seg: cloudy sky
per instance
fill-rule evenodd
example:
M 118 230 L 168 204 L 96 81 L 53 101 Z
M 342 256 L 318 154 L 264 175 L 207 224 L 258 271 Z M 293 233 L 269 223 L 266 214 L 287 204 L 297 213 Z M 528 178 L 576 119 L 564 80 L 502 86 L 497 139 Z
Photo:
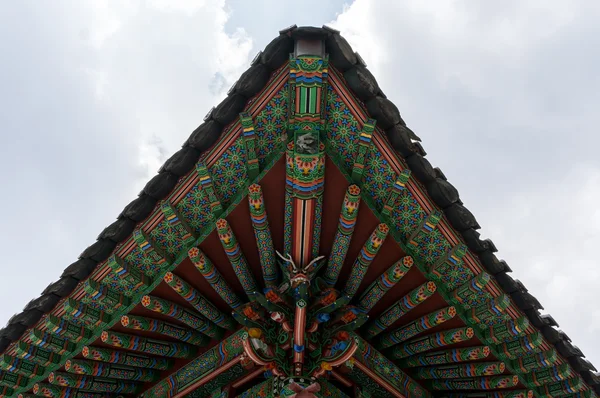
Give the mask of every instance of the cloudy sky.
M 337 27 L 369 65 L 387 96 L 396 103 L 408 125 L 421 137 L 431 163 L 441 168 L 461 193 L 462 200 L 483 225 L 482 236 L 492 238 L 513 270 L 591 361 L 600 366 L 600 348 L 595 338 L 600 331 L 599 291 L 600 275 L 600 160 L 598 156 L 600 115 L 600 56 L 600 3 L 593 1 L 417 1 L 308 1 L 284 4 L 280 0 L 242 1 L 113 1 L 4 2 L 0 9 L 0 120 L 0 204 L 5 213 L 1 229 L 0 324 L 4 323 L 62 273 L 140 190 L 168 156 L 176 151 L 212 106 L 218 102 L 260 49 L 289 24 Z

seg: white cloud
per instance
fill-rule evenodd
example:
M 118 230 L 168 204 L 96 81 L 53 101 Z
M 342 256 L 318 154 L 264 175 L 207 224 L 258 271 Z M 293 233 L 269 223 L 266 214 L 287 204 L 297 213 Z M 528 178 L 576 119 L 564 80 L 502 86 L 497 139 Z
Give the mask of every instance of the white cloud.
M 596 340 L 600 275 L 597 250 L 600 245 L 600 165 L 596 149 L 600 143 L 595 130 L 600 119 L 590 106 L 600 102 L 600 83 L 596 77 L 600 60 L 591 48 L 599 34 L 596 22 L 600 12 L 597 3 L 590 1 L 563 2 L 555 1 L 512 1 L 499 3 L 460 1 L 381 1 L 357 0 L 331 24 L 343 34 L 366 61 L 386 94 L 399 108 L 405 120 L 423 140 L 431 163 L 441 168 L 458 189 L 465 204 L 476 216 L 483 227 L 482 236 L 493 239 L 499 249 L 499 257 L 506 259 L 514 272 L 560 324 L 563 329 L 594 363 L 600 363 L 600 352 Z
M 0 280 L 0 301 L 12 303 L 0 309 L 0 325 L 34 298 L 76 258 L 136 195 L 167 158 L 178 149 L 211 107 L 217 103 L 250 62 L 251 38 L 241 29 L 225 33 L 228 16 L 224 2 L 114 2 L 40 5 L 30 9 L 26 3 L 16 4 L 0 15 L 0 32 L 3 38 L 19 38 L 13 42 L 6 41 L 0 79 L 3 89 L 0 98 L 3 145 L 0 150 L 3 167 L 0 172 L 4 184 L 0 201 L 4 207 L 12 209 L 5 219 L 6 227 L 0 234 L 4 268 Z M 215 93 L 209 90 L 217 73 L 221 73 L 223 84 Z

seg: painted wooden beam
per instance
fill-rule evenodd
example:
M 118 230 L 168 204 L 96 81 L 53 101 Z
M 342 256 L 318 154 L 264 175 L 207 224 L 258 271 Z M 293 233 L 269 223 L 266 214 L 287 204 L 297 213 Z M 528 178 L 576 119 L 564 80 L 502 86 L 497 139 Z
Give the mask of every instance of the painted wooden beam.
M 371 310 L 378 301 L 407 274 L 414 262 L 411 256 L 406 256 L 394 264 L 369 286 L 365 289 L 364 293 L 360 297 L 358 306 L 367 312 Z
M 79 342 L 83 339 L 87 339 L 91 337 L 91 331 L 84 326 L 72 323 L 62 318 L 57 317 L 51 314 L 48 314 L 44 322 L 48 331 L 66 339 L 70 340 L 75 343 Z
M 378 225 L 371 235 L 369 239 L 366 241 L 352 267 L 350 276 L 344 289 L 344 294 L 352 298 L 357 292 L 369 266 L 376 256 L 384 242 L 389 232 L 389 227 L 384 223 Z
M 391 188 L 382 210 L 383 215 L 388 218 L 392 217 L 393 211 L 395 207 L 397 199 L 401 192 L 406 189 L 406 184 L 410 177 L 411 173 L 409 169 L 406 169 L 401 171 L 397 178 L 395 183 Z
M 462 364 L 455 364 L 443 366 L 431 367 L 425 367 L 417 369 L 414 374 L 418 379 L 446 379 L 463 378 L 500 375 L 505 372 L 506 367 L 504 362 L 472 362 L 474 363 Z
M 458 287 L 449 294 L 451 304 L 467 306 L 466 308 L 475 307 L 481 305 L 482 298 L 485 299 L 485 288 L 491 279 L 490 275 L 485 272 L 481 272 L 470 280 Z M 453 252 L 457 253 L 461 251 L 458 249 Z M 487 298 L 490 298 L 489 293 Z
M 173 302 L 157 297 L 146 295 L 140 300 L 143 307 L 155 312 L 168 316 L 187 325 L 195 330 L 199 331 L 214 339 L 220 339 L 224 331 L 211 322 L 188 310 L 179 306 Z
M 217 232 L 225 252 L 244 290 L 250 298 L 253 292 L 258 291 L 258 287 L 239 244 L 231 228 L 225 219 L 219 219 L 216 223 Z
M 356 185 L 350 185 L 347 190 L 342 204 L 338 226 L 327 265 L 322 279 L 330 286 L 332 286 L 336 283 L 344 263 L 356 223 L 360 202 L 360 188 Z
M 511 305 L 510 296 L 506 294 L 503 294 L 475 308 L 469 310 L 464 314 L 468 320 L 474 323 L 481 324 L 489 326 L 493 325 L 503 318 L 503 312 Z
M 104 331 L 101 335 L 101 342 L 115 347 L 158 356 L 178 358 L 189 358 L 195 355 L 197 351 L 196 347 L 190 345 L 145 338 L 139 336 L 110 331 Z
M 397 362 L 402 367 L 413 367 L 449 364 L 484 359 L 489 357 L 491 351 L 489 346 L 475 346 L 473 347 L 448 349 L 448 350 L 437 351 L 414 355 Z
M 173 361 L 166 358 L 150 357 L 129 352 L 91 346 L 85 346 L 82 350 L 83 357 L 87 359 L 115 364 L 119 364 L 143 368 L 159 370 L 165 370 L 170 369 L 173 364 Z
M 73 374 L 61 372 L 51 372 L 48 377 L 48 382 L 51 384 L 63 387 L 69 387 L 92 392 L 109 393 L 116 393 L 131 394 L 136 392 L 139 388 L 139 384 L 132 382 L 120 380 L 105 379 L 101 378 L 99 379 L 85 375 Z
M 17 357 L 33 362 L 43 366 L 47 366 L 59 364 L 61 361 L 61 356 L 51 351 L 39 348 L 31 344 L 24 343 L 23 341 L 19 341 L 15 348 L 15 353 Z
M 433 349 L 471 340 L 474 336 L 473 328 L 467 327 L 458 328 L 431 334 L 416 338 L 400 345 L 395 346 L 392 352 L 392 357 L 396 359 L 401 359 Z
M 65 364 L 65 369 L 67 372 L 79 375 L 83 375 L 99 377 L 104 377 L 114 379 L 119 379 L 143 382 L 149 382 L 156 381 L 160 376 L 159 372 L 151 369 L 143 368 L 139 368 L 123 365 L 106 363 L 102 362 L 86 360 L 73 359 L 67 361 Z
M 582 390 L 584 385 L 581 377 L 577 376 L 578 377 L 573 377 L 560 382 L 545 385 L 537 389 L 537 393 L 541 396 L 550 398 L 563 397 L 568 394 L 573 394 L 577 393 Z
M 451 249 L 447 254 L 440 257 L 435 264 L 432 265 L 429 270 L 428 276 L 432 279 L 436 281 L 442 281 L 456 269 L 457 265 L 461 262 L 463 257 L 467 254 L 467 246 L 463 244 L 458 244 Z M 483 292 L 482 290 L 479 292 Z
M 251 219 L 258 248 L 265 286 L 270 287 L 276 287 L 278 283 L 279 274 L 275 255 L 275 251 L 269 226 L 262 190 L 260 184 L 251 184 L 248 189 L 248 197 Z
M 529 374 L 523 375 L 526 383 L 539 387 L 548 384 L 557 383 L 576 375 L 573 371 L 568 363 L 564 363 L 556 366 L 545 368 L 538 370 L 533 371 Z
M 529 320 L 525 315 L 516 319 L 513 319 L 501 324 L 495 324 L 487 328 L 483 332 L 483 339 L 486 343 L 493 344 L 498 344 L 510 341 L 523 335 L 529 326 L 530 324 Z
M 511 368 L 517 371 L 524 373 L 528 373 L 535 370 L 541 369 L 552 366 L 558 361 L 559 357 L 555 349 L 551 349 L 538 353 L 534 353 L 520 357 L 513 361 L 511 361 Z
M 102 311 L 70 298 L 64 301 L 63 306 L 65 313 L 64 318 L 71 321 L 77 321 L 82 322 L 89 328 L 107 327 L 111 320 L 110 315 Z
M 443 395 L 449 398 L 533 398 L 534 394 L 532 390 L 517 390 L 501 391 L 497 391 L 489 392 L 465 393 L 451 393 Z
M 40 376 L 44 374 L 45 370 L 42 366 L 36 363 L 12 356 L 5 354 L 0 357 L 0 369 L 6 371 L 21 375 L 28 377 L 36 376 Z
M 221 372 L 241 361 L 243 357 L 242 337 L 246 332 L 243 330 L 239 330 L 223 340 L 187 364 L 181 369 L 174 374 L 164 379 L 143 393 L 143 397 L 161 397 L 166 395 L 166 392 L 170 392 L 172 397 L 176 397 L 183 396 L 198 386 L 203 384 L 217 376 Z
M 519 382 L 518 376 L 514 375 L 504 375 L 502 376 L 481 377 L 469 379 L 458 379 L 434 380 L 430 382 L 430 387 L 434 390 L 492 390 L 504 388 L 510 388 L 518 386 Z
M 108 314 L 112 314 L 122 308 L 130 305 L 130 299 L 104 285 L 89 279 L 84 284 L 84 291 L 88 294 L 82 297 L 81 302 L 107 313 Z
M 29 383 L 30 379 L 26 376 L 10 372 L 0 370 L 0 390 L 3 386 L 11 388 L 16 388 L 25 387 Z
M 221 311 L 216 308 L 212 302 L 204 297 L 200 292 L 195 289 L 184 280 L 171 272 L 167 272 L 163 279 L 173 290 L 189 303 L 202 315 L 212 322 L 221 327 L 232 331 L 236 326 L 236 324 L 230 315 L 222 313 Z
M 208 200 L 212 215 L 215 220 L 220 216 L 223 211 L 223 207 L 219 199 L 216 194 L 212 181 L 210 174 L 206 166 L 202 163 L 197 163 L 196 169 L 201 187 L 203 192 Z
M 53 334 L 46 333 L 38 329 L 33 329 L 29 335 L 31 344 L 32 344 L 38 347 L 46 349 L 61 355 L 75 350 L 76 345 L 68 340 L 64 339 Z
M 169 201 L 161 201 L 160 207 L 165 219 L 169 224 L 177 233 L 179 237 L 183 243 L 184 247 L 188 247 L 192 245 L 197 237 L 193 229 L 186 223 L 185 219 L 181 217 L 176 207 L 172 205 Z
M 150 258 L 154 264 L 153 271 L 148 274 L 152 276 L 159 272 L 163 268 L 173 261 L 166 252 L 164 252 L 142 229 L 134 230 L 133 237 L 140 250 L 144 256 Z
M 435 293 L 437 288 L 435 283 L 430 281 L 414 289 L 401 299 L 394 304 L 374 321 L 371 321 L 366 330 L 366 334 L 371 339 L 386 329 L 408 312 L 429 298 Z
M 431 397 L 428 391 L 422 387 L 385 356 L 375 349 L 367 342 L 355 334 L 352 336 L 358 340 L 358 349 L 348 365 L 357 367 L 377 383 L 391 392 L 390 387 L 395 391 L 395 396 L 408 397 Z
M 63 387 L 46 383 L 36 383 L 33 388 L 33 392 L 35 396 L 39 396 L 53 398 L 106 398 L 106 393 L 96 393 L 90 392 L 80 391 L 74 388 Z
M 14 389 L 7 386 L 0 386 L 0 397 L 10 397 L 14 396 L 15 392 L 15 390 Z
M 123 286 L 127 288 L 126 290 L 130 291 L 132 295 L 140 291 L 147 289 L 151 284 L 151 279 L 145 274 L 137 268 L 129 266 L 123 259 L 113 254 L 106 262 L 107 265 L 118 278 Z
M 508 359 L 514 360 L 520 357 L 527 352 L 536 353 L 540 351 L 540 347 L 544 341 L 541 332 L 535 332 L 535 333 L 524 336 L 511 341 L 506 342 L 496 346 L 496 352 L 501 359 L 510 360 Z
M 358 148 L 351 174 L 352 181 L 357 184 L 361 184 L 368 156 L 371 149 L 371 143 L 376 123 L 375 119 L 367 119 L 363 125 L 363 129 L 358 138 Z
M 240 113 L 240 123 L 241 125 L 243 138 L 245 143 L 247 164 L 247 171 L 250 181 L 252 181 L 260 174 L 258 158 L 256 152 L 256 135 L 251 115 L 247 112 Z
M 422 222 L 418 228 L 412 233 L 408 239 L 408 243 L 416 248 L 418 245 L 418 241 L 422 239 L 430 233 L 435 229 L 442 218 L 443 213 L 437 209 L 432 211 Z
M 204 346 L 208 344 L 210 340 L 209 337 L 199 332 L 177 325 L 150 318 L 132 315 L 125 315 L 121 317 L 121 325 L 129 329 L 145 331 L 151 332 L 174 338 L 184 342 L 198 346 Z
M 188 256 L 196 268 L 211 286 L 230 307 L 235 310 L 239 308 L 243 303 L 219 272 L 214 266 L 211 260 L 207 257 L 197 248 L 191 248 L 188 252 Z
M 386 348 L 403 342 L 423 332 L 439 325 L 449 320 L 454 318 L 457 314 L 456 308 L 452 306 L 434 311 L 395 330 L 380 337 L 376 348 Z

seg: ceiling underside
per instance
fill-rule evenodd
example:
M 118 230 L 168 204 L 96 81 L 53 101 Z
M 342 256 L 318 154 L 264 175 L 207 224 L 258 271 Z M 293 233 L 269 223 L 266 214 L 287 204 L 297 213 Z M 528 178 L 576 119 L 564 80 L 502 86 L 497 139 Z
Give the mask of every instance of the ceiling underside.
M 332 66 L 317 87 L 323 99 L 321 139 L 324 145 L 324 187 L 315 207 L 309 249 L 299 249 L 292 233 L 298 220 L 290 214 L 286 190 L 286 144 L 294 139 L 290 131 L 295 74 L 284 61 L 264 54 L 251 69 L 253 78 L 266 72 L 270 63 L 278 66 L 256 92 L 256 79 L 242 78 L 230 97 L 212 113 L 207 124 L 222 125 L 228 114 L 241 114 L 222 131 L 218 140 L 196 137 L 196 144 L 212 147 L 193 160 L 194 168 L 177 179 L 174 188 L 128 236 L 66 297 L 7 348 L 2 357 L 0 379 L 6 397 L 26 391 L 44 396 L 127 396 L 147 391 L 143 396 L 162 396 L 169 391 L 176 396 L 206 396 L 219 389 L 237 395 L 250 388 L 265 388 L 264 369 L 243 359 L 243 329 L 229 314 L 252 299 L 248 295 L 248 280 L 252 278 L 260 291 L 269 285 L 268 248 L 299 257 L 323 255 L 328 260 L 320 276 L 329 279 L 337 292 L 353 291 L 351 304 L 364 310 L 370 319 L 352 332 L 364 339 L 353 358 L 327 374 L 332 390 L 350 394 L 357 387 L 374 396 L 525 397 L 597 396 L 568 356 L 524 314 L 513 296 L 506 293 L 503 273 L 493 272 L 467 246 L 455 226 L 475 227 L 469 213 L 454 201 L 440 210 L 440 198 L 450 200 L 454 192 L 441 182 L 431 191 L 424 158 L 416 153 L 406 160 L 398 154 L 390 128 L 410 142 L 409 131 L 389 113 L 388 104 L 377 88 L 364 83 L 364 67 L 343 74 L 344 64 L 329 46 Z M 256 199 L 247 193 L 252 184 L 259 184 L 271 243 L 257 236 Z M 358 79 L 376 97 L 365 105 L 359 98 L 372 95 L 347 88 Z M 348 216 L 348 197 L 355 195 L 355 214 Z M 284 35 L 274 46 L 285 46 L 292 39 Z M 164 166 L 175 171 L 184 162 Z M 217 219 L 228 223 L 217 232 Z M 196 257 L 187 253 L 192 247 L 200 250 Z M 373 238 L 383 241 L 373 251 Z M 374 255 L 365 263 L 364 250 Z M 223 239 L 228 233 L 237 246 Z M 364 265 L 365 274 L 353 271 Z M 243 276 L 244 263 L 250 273 Z

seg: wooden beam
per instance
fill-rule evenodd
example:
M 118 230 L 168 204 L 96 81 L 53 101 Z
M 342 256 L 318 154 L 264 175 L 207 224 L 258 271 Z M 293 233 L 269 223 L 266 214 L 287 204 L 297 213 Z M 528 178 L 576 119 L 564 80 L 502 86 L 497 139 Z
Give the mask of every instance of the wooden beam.
M 28 377 L 36 376 L 40 376 L 44 374 L 45 370 L 43 367 L 36 363 L 12 356 L 5 354 L 0 357 L 0 369 Z
M 241 248 L 231 228 L 226 220 L 221 218 L 216 223 L 217 232 L 225 252 L 244 290 L 250 298 L 254 292 L 258 291 L 258 287 Z
M 252 182 L 259 174 L 259 163 L 256 151 L 256 136 L 254 126 L 251 115 L 247 111 L 240 114 L 240 123 L 241 125 L 243 138 L 245 143 L 247 164 L 247 175 Z
M 174 338 L 184 342 L 198 346 L 204 346 L 208 344 L 210 340 L 209 337 L 199 332 L 177 325 L 150 318 L 132 315 L 125 315 L 121 317 L 121 325 L 129 329 L 145 331 L 151 332 Z
M 465 314 L 466 318 L 473 323 L 491 326 L 496 323 L 503 314 L 503 312 L 511 305 L 510 296 L 506 294 L 503 294 L 477 307 L 468 310 Z
M 352 298 L 357 292 L 369 266 L 376 256 L 384 242 L 389 232 L 389 227 L 385 224 L 382 223 L 374 230 L 370 237 L 365 243 L 352 267 L 350 276 L 344 289 L 344 294 Z
M 152 382 L 157 380 L 160 376 L 159 372 L 151 369 L 143 368 L 139 368 L 123 365 L 106 363 L 95 361 L 73 359 L 67 361 L 65 364 L 65 369 L 66 371 L 74 374 L 127 380 L 143 382 Z
M 380 337 L 377 346 L 380 349 L 387 348 L 405 341 L 425 331 L 435 327 L 453 318 L 457 315 L 457 311 L 455 307 L 451 306 L 438 310 L 434 311 L 395 330 Z
M 382 332 L 408 312 L 429 298 L 436 292 L 437 288 L 435 282 L 427 282 L 414 289 L 387 309 L 386 311 L 375 320 L 370 322 L 366 329 L 366 334 L 368 338 L 372 338 Z
M 33 391 L 36 396 L 59 398 L 65 397 L 74 398 L 106 398 L 106 393 L 97 393 L 81 391 L 75 388 L 63 387 L 46 383 L 35 383 L 33 389 Z
M 490 294 L 484 291 L 491 278 L 489 274 L 485 272 L 481 272 L 468 281 L 458 287 L 449 294 L 451 303 L 457 305 L 465 305 L 472 307 L 480 305 L 482 299 L 485 300 L 491 297 Z M 453 253 L 459 259 L 458 254 L 462 254 L 462 251 L 455 249 L 451 254 L 451 257 Z M 439 274 L 438 270 L 435 274 Z
M 91 346 L 85 346 L 82 350 L 83 357 L 87 359 L 115 364 L 119 364 L 150 369 L 163 370 L 171 369 L 173 362 L 167 358 L 149 357 L 144 355 L 140 355 L 128 352 Z
M 359 347 L 353 356 L 351 366 L 357 367 L 375 381 L 389 391 L 392 389 L 398 394 L 405 395 L 408 397 L 430 397 L 429 393 L 414 380 L 405 373 L 395 364 L 359 336 L 355 335 L 353 337 L 358 341 Z
M 193 384 L 187 387 L 177 394 L 172 398 L 182 398 L 199 387 L 207 383 L 228 370 L 232 367 L 237 364 L 243 359 L 240 355 L 232 360 L 222 365 L 221 366 Z
M 69 353 L 75 350 L 76 345 L 68 340 L 64 339 L 52 334 L 46 333 L 38 329 L 34 329 L 29 333 L 30 342 L 34 345 L 38 347 L 46 349 L 61 355 L 67 353 Z
M 553 349 L 552 349 L 538 353 L 532 353 L 532 354 L 523 356 L 511 362 L 511 368 L 524 373 L 528 373 L 533 370 L 544 369 L 542 368 L 553 366 L 559 359 L 557 352 Z
M 485 359 L 491 354 L 490 346 L 473 346 L 475 347 L 457 348 L 439 351 L 429 352 L 422 354 L 413 355 L 398 362 L 399 366 L 403 367 L 413 367 L 437 365 L 448 364 Z
M 18 388 L 27 386 L 30 380 L 27 376 L 22 375 L 10 372 L 0 370 L 0 390 L 3 386 L 11 388 Z
M 404 394 L 400 393 L 397 389 L 390 384 L 383 378 L 378 375 L 369 368 L 358 361 L 353 364 L 368 376 L 373 379 L 376 383 L 380 385 L 395 397 L 400 398 L 408 398 Z
M 113 271 L 124 286 L 133 294 L 146 289 L 151 285 L 151 279 L 147 276 L 136 267 L 130 267 L 123 259 L 113 254 L 107 261 L 107 266 Z
M 358 144 L 358 148 L 353 167 L 351 177 L 353 182 L 357 184 L 361 184 L 368 156 L 371 149 L 371 143 L 376 123 L 375 119 L 367 119 L 363 125 L 363 129 L 359 136 Z
M 200 185 L 205 196 L 208 199 L 211 210 L 211 214 L 215 220 L 222 214 L 223 208 L 215 192 L 215 191 L 210 174 L 206 166 L 202 163 L 197 163 L 196 169 L 198 176 Z
M 189 303 L 202 315 L 210 321 L 223 328 L 229 330 L 234 330 L 237 325 L 230 315 L 223 313 L 217 309 L 211 301 L 207 299 L 199 292 L 191 286 L 184 280 L 171 272 L 167 272 L 163 279 L 174 291 Z
M 94 308 L 99 309 L 108 314 L 112 314 L 120 309 L 120 308 L 129 306 L 130 302 L 129 298 L 109 288 L 108 286 L 100 284 L 94 280 L 88 279 L 84 284 L 84 291 L 88 294 L 81 299 L 81 302 L 89 306 L 93 306 Z
M 44 366 L 56 365 L 60 363 L 62 359 L 60 355 L 50 351 L 42 349 L 30 344 L 24 343 L 23 341 L 19 341 L 15 348 L 15 353 L 18 357 L 38 364 Z
M 104 379 L 98 379 L 85 375 L 73 374 L 61 372 L 51 372 L 48 377 L 48 382 L 54 385 L 64 387 L 69 387 L 93 392 L 108 393 L 115 393 L 132 394 L 138 391 L 139 384 L 132 382 L 120 380 Z
M 435 229 L 442 218 L 443 214 L 440 210 L 435 209 L 425 218 L 417 229 L 412 233 L 408 239 L 408 243 L 416 248 L 418 245 L 418 241 L 422 239 L 430 233 Z
M 158 356 L 178 358 L 190 358 L 196 354 L 197 350 L 195 346 L 140 337 L 141 336 L 133 335 L 110 331 L 104 331 L 101 335 L 101 341 L 106 344 L 115 347 Z
M 168 254 L 162 251 L 144 231 L 140 229 L 134 231 L 133 235 L 134 239 L 143 255 L 151 259 L 154 263 L 154 268 L 149 274 L 154 275 L 158 273 L 161 269 L 173 261 Z
M 398 196 L 400 195 L 402 191 L 406 189 L 406 184 L 410 177 L 411 173 L 409 169 L 406 169 L 401 171 L 397 178 L 395 183 L 391 188 L 382 210 L 383 216 L 390 218 L 392 216 Z
M 248 198 L 250 211 L 250 215 L 259 252 L 260 261 L 263 273 L 263 277 L 265 282 L 265 286 L 270 287 L 276 287 L 278 283 L 279 274 L 275 255 L 275 251 L 269 226 L 262 190 L 260 184 L 251 184 L 248 189 Z
M 206 256 L 197 248 L 191 248 L 188 252 L 188 256 L 196 268 L 211 286 L 219 295 L 232 309 L 237 310 L 242 305 L 242 301 L 240 299 L 215 267 L 211 260 Z
M 64 301 L 63 306 L 65 312 L 64 317 L 67 320 L 83 322 L 87 326 L 91 328 L 106 327 L 110 324 L 111 318 L 107 313 L 87 305 L 71 298 Z
M 468 327 L 461 327 L 427 335 L 410 340 L 407 342 L 397 346 L 395 346 L 391 354 L 394 359 L 401 359 L 433 349 L 471 340 L 474 336 L 474 332 L 472 328 Z
M 500 388 L 507 388 L 516 387 L 519 383 L 519 378 L 515 375 L 502 375 L 504 376 L 481 377 L 469 379 L 458 379 L 432 380 L 428 385 L 434 390 L 494 390 Z
M 183 243 L 184 247 L 188 247 L 193 244 L 197 237 L 193 229 L 188 226 L 184 218 L 182 218 L 178 211 L 176 207 L 172 205 L 169 201 L 161 201 L 160 207 L 165 219 L 169 224 L 177 233 Z
M 365 289 L 364 293 L 360 297 L 358 306 L 366 312 L 370 311 L 377 302 L 393 287 L 405 276 L 412 267 L 414 262 L 411 256 L 406 256 L 394 264 L 369 286 Z
M 515 360 L 522 356 L 524 352 L 536 353 L 540 351 L 540 346 L 543 344 L 544 340 L 541 332 L 536 332 L 501 344 L 496 346 L 496 352 L 501 359 L 509 360 Z
M 199 331 L 214 339 L 220 339 L 224 331 L 211 322 L 188 310 L 179 306 L 173 302 L 153 296 L 146 295 L 141 300 L 142 306 L 150 310 L 170 317 L 187 325 L 195 330 Z
M 560 382 L 569 378 L 576 375 L 568 363 L 564 363 L 559 365 L 545 368 L 534 371 L 528 374 L 523 375 L 526 384 L 534 385 L 539 387 L 548 384 Z
M 483 339 L 490 344 L 499 344 L 503 342 L 512 340 L 524 334 L 528 328 L 530 324 L 529 320 L 525 315 L 516 319 L 512 319 L 501 324 L 495 324 L 491 326 L 483 331 Z
M 332 247 L 327 266 L 323 275 L 323 279 L 330 287 L 336 283 L 344 263 L 356 223 L 360 202 L 360 188 L 356 185 L 350 185 L 347 190 L 341 208 L 339 221 L 337 230 Z
M 419 368 L 415 371 L 414 375 L 420 379 L 450 379 L 500 375 L 505 372 L 506 367 L 504 362 L 495 361 L 497 362 L 475 362 L 464 364 L 454 364 L 442 366 L 426 367 Z
M 91 331 L 82 325 L 77 325 L 66 320 L 62 318 L 59 318 L 49 313 L 45 320 L 45 325 L 48 331 L 54 333 L 59 336 L 67 339 L 73 341 L 71 342 L 77 343 L 84 339 L 87 339 L 91 337 Z

